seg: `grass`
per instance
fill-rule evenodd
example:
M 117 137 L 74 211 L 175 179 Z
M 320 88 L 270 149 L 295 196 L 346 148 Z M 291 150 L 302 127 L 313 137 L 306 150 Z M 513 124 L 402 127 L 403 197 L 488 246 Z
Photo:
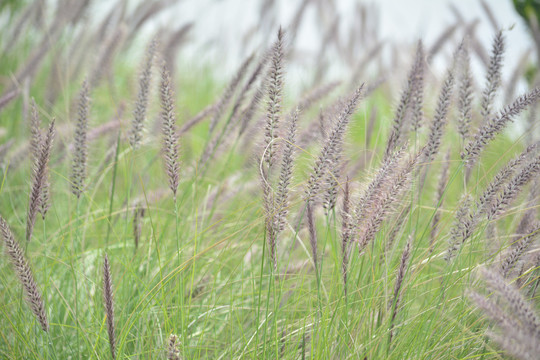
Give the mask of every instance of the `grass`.
M 210 139 L 208 118 L 180 137 L 181 159 L 177 196 L 174 200 L 162 162 L 158 93 L 152 90 L 141 147 L 131 148 L 128 138 L 137 86 L 137 67 L 121 62 L 130 55 L 120 54 L 111 71 L 115 78 L 102 80 L 91 92 L 90 131 L 118 116 L 121 125 L 89 142 L 86 185 L 79 199 L 71 193 L 71 154 L 67 147 L 72 141 L 80 74 L 63 82 L 57 103 L 45 105 L 47 75 L 55 60 L 49 58 L 33 82 L 29 94 L 36 99 L 44 126 L 55 117 L 58 131 L 49 165 L 52 203 L 44 221 L 38 216 L 31 241 L 25 242 L 26 215 L 32 175 L 30 157 L 11 156 L 29 139 L 22 95 L 0 111 L 3 140 L 15 139 L 16 146 L 1 160 L 0 212 L 24 249 L 43 297 L 51 328 L 45 334 L 23 300 L 21 288 L 5 255 L 0 263 L 0 357 L 10 359 L 111 358 L 103 296 L 103 266 L 106 253 L 110 262 L 115 314 L 116 358 L 166 359 L 170 336 L 175 334 L 181 359 L 501 359 L 505 357 L 499 346 L 485 335 L 488 323 L 465 296 L 468 289 L 476 287 L 477 269 L 493 264 L 509 245 L 522 214 L 530 207 L 537 209 L 537 198 L 527 206 L 525 190 L 499 220 L 479 226 L 451 263 L 444 260 L 455 213 L 462 195 L 469 192 L 476 200 L 498 169 L 525 148 L 523 138 L 497 137 L 485 150 L 467 183 L 461 152 L 463 145 L 456 130 L 455 116 L 451 114 L 440 152 L 430 163 L 425 181 L 421 183 L 423 166 L 415 169 L 410 190 L 392 202 L 392 210 L 361 255 L 352 243 L 346 296 L 342 278 L 341 205 L 345 177 L 338 178 L 338 205 L 326 215 L 320 205 L 313 206 L 319 264 L 315 270 L 305 216 L 306 204 L 303 196 L 312 166 L 321 147 L 317 142 L 294 146 L 296 153 L 288 217 L 277 243 L 277 271 L 269 258 L 265 212 L 259 178 L 259 142 L 264 127 L 256 125 L 242 136 L 214 131 L 226 144 L 202 170 L 197 162 Z M 352 206 L 382 163 L 395 105 L 385 85 L 362 101 L 345 136 L 343 157 L 349 171 L 361 160 L 366 164 L 351 177 Z M 179 72 L 174 79 L 178 126 L 219 97 L 219 88 L 225 88 L 209 70 L 193 67 L 191 72 Z M 336 97 L 330 94 L 313 108 L 301 112 L 298 139 L 318 116 L 318 106 L 328 109 Z M 442 207 L 434 200 L 445 151 L 450 150 L 450 170 Z M 27 55 L 26 41 L 1 64 L 2 72 L 12 74 Z M 393 295 L 403 252 L 409 240 L 411 244 L 410 258 L 403 264 L 399 303 Z M 410 153 L 415 154 L 427 139 L 428 127 L 411 136 Z M 135 247 L 133 221 L 139 206 L 144 207 L 139 244 Z M 438 233 L 430 250 L 432 218 L 438 210 L 441 214 Z M 532 267 L 521 287 L 528 290 L 538 281 L 536 267 Z M 370 112 L 379 109 L 367 150 Z M 394 228 L 401 211 L 408 212 L 401 230 Z M 285 98 L 283 115 L 296 104 L 294 99 Z M 486 238 L 490 226 L 495 226 L 495 238 Z M 390 247 L 387 241 L 396 229 L 397 236 Z M 158 67 L 154 67 L 154 83 L 159 81 Z M 426 118 L 431 120 L 433 110 L 426 108 Z M 286 136 L 279 135 L 276 142 L 278 148 Z M 252 122 L 265 113 L 261 109 Z
M 224 156 L 224 165 L 215 163 L 213 174 L 194 180 L 181 176 L 177 217 L 171 196 L 154 203 L 148 202 L 149 191 L 167 186 L 159 161 L 159 149 L 149 144 L 135 154 L 125 143 L 120 145 L 117 161 L 109 163 L 100 173 L 90 170 L 90 184 L 79 204 L 69 191 L 68 163 L 53 163 L 51 176 L 53 204 L 41 232 L 39 225 L 27 250 L 49 306 L 51 352 L 58 358 L 71 354 L 105 357 L 108 351 L 100 284 L 102 259 L 107 231 L 111 228 L 108 252 L 111 260 L 117 312 L 118 353 L 153 359 L 162 353 L 170 333 L 180 334 L 184 358 L 279 357 L 286 353 L 295 358 L 305 351 L 307 357 L 358 356 L 398 358 L 409 357 L 445 358 L 448 351 L 460 358 L 485 353 L 479 321 L 462 297 L 464 289 L 470 285 L 472 266 L 485 259 L 484 245 L 477 242 L 466 248 L 456 264 L 450 268 L 438 255 L 446 247 L 443 241 L 437 241 L 434 260 L 428 254 L 429 221 L 434 210 L 428 199 L 416 207 L 409 222 L 390 253 L 385 254 L 383 240 L 392 224 L 385 225 L 371 248 L 361 258 L 353 249 L 350 267 L 349 297 L 345 300 L 340 275 L 339 232 L 336 228 L 336 214 L 317 221 L 319 238 L 324 255 L 319 286 L 311 265 L 307 234 L 300 232 L 297 239 L 290 228 L 280 242 L 282 265 L 295 271 L 276 280 L 264 254 L 264 226 L 258 189 L 253 183 L 255 169 L 242 169 L 242 156 L 236 153 Z M 33 357 L 41 342 L 32 318 L 18 299 L 16 282 L 8 266 L 3 266 L 1 279 L 5 302 L 1 320 L 7 332 L 1 346 L 6 356 Z M 2 201 L 3 214 L 21 239 L 24 231 L 28 166 L 3 174 Z M 383 312 L 390 298 L 401 251 L 407 238 L 417 230 L 416 239 L 404 294 L 404 305 L 397 321 L 394 347 L 388 348 L 388 320 Z M 131 223 L 132 211 L 123 205 L 129 188 L 143 195 L 147 207 L 139 248 L 135 251 Z M 108 140 L 101 140 L 90 146 L 90 169 L 97 169 Z M 442 234 L 449 226 L 453 211 L 447 210 L 440 225 Z M 180 252 L 176 251 L 175 221 L 178 221 Z M 447 208 L 452 209 L 454 196 L 447 195 Z M 302 183 L 297 179 L 292 190 L 301 191 Z M 231 191 L 235 191 L 233 199 L 219 200 Z M 111 198 L 109 190 L 114 183 L 115 188 Z M 114 208 L 109 217 L 109 203 Z M 355 124 L 363 123 L 357 116 Z

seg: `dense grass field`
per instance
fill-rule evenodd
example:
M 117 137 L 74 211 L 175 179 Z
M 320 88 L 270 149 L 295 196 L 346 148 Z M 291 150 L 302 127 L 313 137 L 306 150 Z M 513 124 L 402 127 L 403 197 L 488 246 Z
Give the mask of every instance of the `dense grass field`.
M 447 70 L 438 74 L 429 64 L 431 54 L 421 42 L 406 48 L 406 61 L 385 76 L 349 76 L 338 82 L 321 80 L 299 90 L 288 85 L 288 68 L 294 61 L 294 26 L 271 30 L 261 50 L 245 60 L 227 82 L 203 65 L 183 63 L 176 55 L 178 33 L 161 31 L 152 37 L 135 36 L 153 10 L 142 7 L 100 20 L 94 28 L 84 22 L 84 5 L 71 4 L 46 21 L 36 4 L 5 6 L 7 25 L 27 32 L 6 31 L 0 38 L 2 50 L 0 97 L 0 225 L 3 253 L 0 259 L 0 358 L 13 359 L 502 359 L 509 357 L 534 360 L 540 352 L 538 212 L 540 157 L 535 116 L 540 92 L 531 81 L 526 93 L 516 94 L 510 81 L 501 81 L 507 29 L 494 33 L 493 44 L 482 44 L 489 56 L 482 79 L 471 76 L 472 41 L 445 42 Z M 519 133 L 506 131 L 514 122 L 522 125 Z M 364 66 L 378 62 L 375 54 Z M 512 95 L 508 103 L 501 94 Z

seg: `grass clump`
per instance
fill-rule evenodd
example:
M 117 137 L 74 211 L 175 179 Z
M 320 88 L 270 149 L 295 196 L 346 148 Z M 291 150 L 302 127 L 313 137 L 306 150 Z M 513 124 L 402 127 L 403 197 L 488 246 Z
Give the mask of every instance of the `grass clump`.
M 473 55 L 481 58 L 473 37 L 462 41 L 455 50 L 446 39 L 460 29 L 456 24 L 431 47 L 421 41 L 406 48 L 410 63 L 389 67 L 377 57 L 382 43 L 364 44 L 372 55 L 361 62 L 377 76 L 353 68 L 339 81 L 327 79 L 324 47 L 313 67 L 313 83 L 295 95 L 288 82 L 297 54 L 293 42 L 304 10 L 316 4 L 305 0 L 291 25 L 267 32 L 265 48 L 247 56 L 220 94 L 218 81 L 202 67 L 190 72 L 179 67 L 176 55 L 191 24 L 155 33 L 143 54 L 140 70 L 126 62 L 141 42 L 135 40 L 142 25 L 168 5 L 162 1 L 132 9 L 118 5 L 97 25 L 84 24 L 88 4 L 70 5 L 50 21 L 49 43 L 37 35 L 41 11 L 30 3 L 23 14 L 35 14 L 28 22 L 15 14 L 5 22 L 35 35 L 24 39 L 11 30 L 0 38 L 8 59 L 0 66 L 14 78 L 0 82 L 0 117 L 13 119 L 0 124 L 0 227 L 6 262 L 0 264 L 0 358 L 328 359 L 398 359 L 535 358 L 538 350 L 539 189 L 540 154 L 533 124 L 527 136 L 510 137 L 505 131 L 511 123 L 536 111 L 540 90 L 534 86 L 508 104 L 499 104 L 499 93 L 512 87 L 501 76 L 505 49 L 504 30 L 496 33 L 491 52 L 486 58 L 485 89 L 476 90 L 470 63 Z M 441 77 L 426 65 L 446 46 L 454 53 Z M 341 52 L 340 32 L 332 25 L 322 41 L 326 47 L 333 44 L 346 63 L 349 51 Z M 79 51 L 82 43 L 99 55 L 94 64 Z M 405 81 L 396 106 L 393 102 L 400 80 Z M 159 80 L 153 78 L 157 61 L 161 63 Z

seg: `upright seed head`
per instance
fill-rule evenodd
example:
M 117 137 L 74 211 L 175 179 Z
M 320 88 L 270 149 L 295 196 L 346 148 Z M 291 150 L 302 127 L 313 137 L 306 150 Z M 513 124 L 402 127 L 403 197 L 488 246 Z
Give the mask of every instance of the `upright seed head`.
M 55 131 L 55 123 L 54 119 L 51 123 L 43 141 L 40 147 L 40 151 L 39 156 L 34 167 L 34 173 L 29 202 L 27 218 L 26 235 L 26 240 L 29 241 L 32 235 L 37 213 L 41 205 L 43 197 L 43 190 L 46 185 L 47 179 L 47 168 L 52 148 Z
M 84 79 L 79 96 L 78 115 L 74 137 L 74 153 L 72 161 L 72 171 L 71 178 L 72 192 L 78 199 L 84 190 L 86 177 L 87 153 L 87 135 L 89 116 L 89 110 L 90 100 L 89 93 L 90 91 L 88 81 Z
M 418 41 L 416 57 L 412 72 L 411 95 L 412 128 L 415 132 L 422 126 L 423 114 L 423 100 L 425 60 L 425 56 L 422 41 Z
M 115 335 L 114 312 L 114 306 L 113 291 L 109 260 L 106 253 L 104 258 L 103 277 L 103 285 L 104 303 L 106 312 L 107 322 L 107 327 L 111 354 L 113 359 L 117 358 L 116 357 L 116 342 Z
M 264 160 L 268 167 L 271 168 L 275 154 L 275 146 L 274 141 L 278 136 L 277 131 L 280 120 L 283 85 L 283 72 L 284 50 L 284 32 L 280 26 L 276 42 L 274 42 L 271 58 L 270 68 L 268 72 L 266 81 L 268 101 L 267 102 L 267 110 L 265 130 L 264 155 Z
M 149 95 L 151 88 L 152 70 L 157 44 L 157 38 L 153 38 L 147 48 L 144 65 L 139 78 L 139 88 L 133 112 L 133 118 L 129 138 L 130 143 L 133 148 L 137 148 L 139 146 L 142 139 L 142 133 L 146 119 L 146 115 L 149 99 Z
M 491 117 L 494 99 L 501 83 L 501 71 L 505 48 L 505 40 L 503 32 L 499 31 L 494 38 L 492 46 L 492 51 L 486 77 L 486 84 L 482 94 L 481 109 L 481 114 L 483 118 L 483 124 Z
M 165 169 L 169 179 L 169 186 L 172 191 L 175 199 L 179 183 L 179 171 L 180 167 L 179 160 L 179 147 L 176 126 L 176 118 L 174 106 L 174 94 L 171 82 L 170 74 L 165 63 L 163 62 L 161 74 L 160 97 L 161 101 L 162 139 L 162 153 L 164 160 Z

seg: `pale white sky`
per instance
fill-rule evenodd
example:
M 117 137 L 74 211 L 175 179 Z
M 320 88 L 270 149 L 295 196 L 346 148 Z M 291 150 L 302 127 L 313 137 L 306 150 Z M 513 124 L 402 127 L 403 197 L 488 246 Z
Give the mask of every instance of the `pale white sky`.
M 427 40 L 432 40 L 439 33 L 441 28 L 453 23 L 455 18 L 450 9 L 450 4 L 456 7 L 468 21 L 478 18 L 482 21 L 477 30 L 478 35 L 489 40 L 493 30 L 487 19 L 479 0 L 390 0 L 379 0 L 372 2 L 380 8 L 381 32 L 386 36 L 405 40 L 409 37 L 422 35 Z M 504 28 L 508 28 L 515 23 L 517 26 L 516 30 L 508 34 L 510 42 L 518 46 L 524 46 L 525 41 L 523 37 L 525 29 L 520 18 L 513 9 L 512 0 L 486 0 L 500 24 Z M 515 44 L 516 40 L 520 44 Z
M 194 23 L 187 46 L 182 49 L 183 65 L 188 67 L 197 64 L 209 65 L 226 79 L 236 68 L 241 60 L 254 50 L 261 50 L 261 45 L 268 45 L 273 41 L 278 24 L 285 26 L 289 24 L 302 0 L 275 0 L 274 11 L 266 14 L 265 18 L 275 19 L 274 28 L 270 34 L 261 19 L 260 12 L 261 4 L 266 0 L 182 0 L 162 13 L 152 24 L 158 27 L 169 27 L 173 30 L 189 22 Z M 355 9 L 360 3 L 376 10 L 370 13 L 370 20 L 377 19 L 379 37 L 392 43 L 405 44 L 415 44 L 419 37 L 429 47 L 444 29 L 456 22 L 456 18 L 450 8 L 450 4 L 457 8 L 467 23 L 478 18 L 480 22 L 476 29 L 476 35 L 489 51 L 492 39 L 495 32 L 488 20 L 479 0 L 333 0 L 334 7 L 330 9 L 326 19 L 322 19 L 315 11 L 313 4 L 308 8 L 295 44 L 295 50 L 305 57 L 305 63 L 288 68 L 288 76 L 294 82 L 307 82 L 308 74 L 313 69 L 309 66 L 315 62 L 323 35 L 321 31 L 321 21 L 328 27 L 334 19 L 332 12 L 339 14 L 341 30 L 348 29 L 360 20 Z M 513 29 L 506 32 L 507 50 L 503 75 L 508 77 L 517 63 L 521 54 L 533 44 L 521 19 L 513 9 L 512 0 L 486 0 L 490 5 L 499 24 L 504 29 Z M 473 70 L 478 78 L 483 77 L 483 67 L 473 63 Z M 444 67 L 444 56 L 439 56 L 439 65 L 435 61 L 434 70 Z M 247 35 L 251 38 L 247 48 L 243 47 Z M 329 0 L 314 0 L 311 2 L 333 3 Z M 399 55 L 403 57 L 413 57 L 412 52 Z M 456 33 L 456 39 L 462 35 Z
M 195 24 L 190 41 L 192 45 L 186 51 L 204 62 L 221 63 L 229 73 L 239 59 L 244 56 L 245 49 L 240 46 L 246 33 L 258 36 L 257 32 L 264 25 L 260 23 L 260 4 L 264 1 L 250 0 L 184 0 L 166 12 L 160 21 L 164 24 L 174 24 L 178 25 L 193 20 Z M 431 44 L 445 28 L 457 21 L 448 5 L 453 4 L 463 15 L 466 21 L 471 21 L 476 18 L 481 19 L 476 32 L 481 41 L 489 46 L 494 32 L 478 0 L 373 0 L 369 1 L 353 0 L 334 0 L 343 28 L 358 20 L 354 9 L 358 3 L 367 4 L 379 10 L 369 16 L 377 16 L 379 20 L 378 30 L 381 38 L 400 43 L 415 43 L 420 36 L 427 45 Z M 533 45 L 520 18 L 513 9 L 512 0 L 486 0 L 490 5 L 501 27 L 508 29 L 513 26 L 512 30 L 506 32 L 507 40 L 506 72 L 512 69 L 521 53 Z M 315 21 L 314 11 L 308 11 L 295 46 L 297 50 L 308 53 L 317 53 L 320 40 L 319 24 Z M 290 21 L 302 0 L 276 0 L 278 12 L 268 15 L 276 17 L 277 21 L 286 26 Z M 252 43 L 268 43 L 272 40 L 259 38 Z

